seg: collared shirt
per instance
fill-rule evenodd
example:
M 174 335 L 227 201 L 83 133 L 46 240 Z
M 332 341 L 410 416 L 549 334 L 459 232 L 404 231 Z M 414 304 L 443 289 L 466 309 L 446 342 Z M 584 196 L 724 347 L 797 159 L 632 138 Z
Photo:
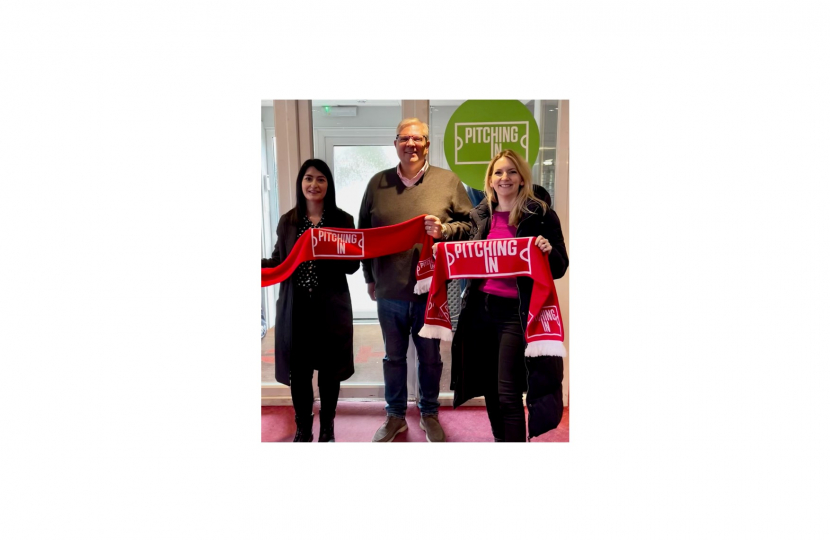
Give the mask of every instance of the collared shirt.
M 410 187 L 416 184 L 422 177 L 425 173 L 429 166 L 429 162 L 425 162 L 425 164 L 419 172 L 411 179 L 409 179 L 403 176 L 400 162 L 397 167 L 397 173 L 399 177 L 406 187 Z

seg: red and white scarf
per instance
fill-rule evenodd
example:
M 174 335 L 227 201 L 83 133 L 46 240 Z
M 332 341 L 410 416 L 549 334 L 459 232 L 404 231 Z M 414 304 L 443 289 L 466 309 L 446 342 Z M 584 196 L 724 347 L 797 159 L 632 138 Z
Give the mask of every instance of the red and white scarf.
M 534 282 L 531 296 L 527 323 L 525 356 L 531 357 L 544 356 L 558 356 L 565 357 L 567 353 L 563 344 L 564 332 L 558 300 L 547 256 L 534 244 L 535 237 L 459 242 L 438 243 L 434 274 L 428 297 L 425 323 L 419 335 L 428 338 L 439 338 L 446 341 L 452 340 L 452 329 L 447 301 L 446 281 L 452 279 L 479 279 L 530 276 Z
M 415 244 L 422 244 L 420 257 L 416 270 L 416 285 L 414 291 L 418 295 L 428 292 L 432 278 L 434 266 L 432 255 L 433 238 L 426 233 L 424 222 L 425 214 L 399 224 L 368 229 L 316 228 L 309 229 L 302 234 L 284 261 L 275 268 L 261 268 L 261 288 L 287 280 L 302 262 L 318 259 L 369 259 L 409 250 Z

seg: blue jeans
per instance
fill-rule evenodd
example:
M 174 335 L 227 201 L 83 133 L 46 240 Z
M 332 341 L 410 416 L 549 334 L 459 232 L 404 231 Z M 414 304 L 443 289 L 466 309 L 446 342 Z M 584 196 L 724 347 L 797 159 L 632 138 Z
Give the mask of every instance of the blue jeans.
M 377 298 L 378 317 L 384 341 L 386 354 L 383 359 L 386 407 L 387 415 L 401 418 L 405 417 L 407 402 L 407 368 L 406 357 L 411 333 L 416 348 L 418 361 L 417 369 L 419 385 L 419 408 L 422 416 L 437 415 L 439 404 L 438 399 L 440 382 L 443 366 L 440 355 L 440 340 L 420 337 L 418 333 L 424 325 L 426 302 L 418 303 Z

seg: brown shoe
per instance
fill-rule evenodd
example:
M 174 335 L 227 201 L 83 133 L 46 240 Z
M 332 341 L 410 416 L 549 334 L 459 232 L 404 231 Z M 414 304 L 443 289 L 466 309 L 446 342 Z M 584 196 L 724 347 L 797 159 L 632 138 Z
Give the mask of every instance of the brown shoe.
M 422 416 L 420 422 L 420 428 L 425 431 L 428 442 L 446 442 L 445 435 L 436 415 L 430 415 L 428 416 Z
M 387 418 L 383 425 L 378 429 L 371 442 L 390 442 L 394 439 L 396 435 L 408 429 L 408 427 L 405 419 L 391 416 L 387 416 Z

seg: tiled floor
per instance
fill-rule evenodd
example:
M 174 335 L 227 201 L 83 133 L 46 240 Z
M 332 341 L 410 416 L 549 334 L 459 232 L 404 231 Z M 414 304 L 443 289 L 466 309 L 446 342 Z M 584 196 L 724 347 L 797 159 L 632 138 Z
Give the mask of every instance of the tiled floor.
M 385 420 L 385 403 L 381 401 L 354 401 L 340 400 L 338 404 L 335 425 L 335 434 L 337 442 L 369 442 L 377 429 Z M 454 410 L 450 407 L 441 407 L 439 417 L 449 442 L 493 442 L 485 407 L 460 407 Z M 295 431 L 293 406 L 262 406 L 261 411 L 262 426 L 261 437 L 262 442 L 292 442 Z M 408 430 L 398 435 L 394 442 L 426 442 L 425 433 L 419 428 L 419 413 L 416 405 L 410 404 L 407 410 Z M 532 439 L 532 442 L 569 442 L 569 410 L 566 406 L 560 425 L 554 430 Z M 319 434 L 319 402 L 315 402 L 314 409 L 315 413 L 313 427 L 314 439 L 316 442 Z

